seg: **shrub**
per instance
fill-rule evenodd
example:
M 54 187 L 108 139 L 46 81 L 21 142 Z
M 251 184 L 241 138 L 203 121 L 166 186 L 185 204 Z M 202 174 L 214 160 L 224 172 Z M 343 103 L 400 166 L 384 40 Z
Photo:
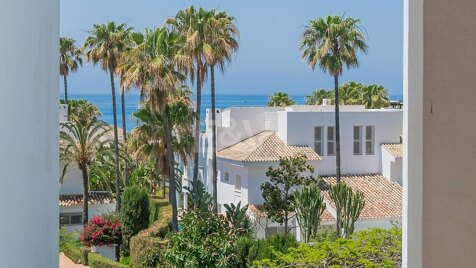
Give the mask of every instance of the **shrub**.
M 282 236 L 276 235 L 277 236 L 272 236 L 265 239 L 257 240 L 251 247 L 249 251 L 248 258 L 248 263 L 252 263 L 256 260 L 267 259 L 267 258 L 272 259 L 276 257 L 277 252 L 283 253 L 287 253 L 288 249 L 297 246 L 297 243 L 295 237 L 290 235 L 286 236 Z
M 129 266 L 114 261 L 102 256 L 102 255 L 95 253 L 89 253 L 88 257 L 89 259 L 89 267 L 92 268 L 128 268 Z
M 237 261 L 236 267 L 239 268 L 245 268 L 249 267 L 249 262 L 248 258 L 250 250 L 251 247 L 256 243 L 256 239 L 248 237 L 239 237 L 237 241 L 236 250 L 236 263 Z
M 149 223 L 149 217 L 150 213 L 149 208 L 149 199 L 146 190 L 137 186 L 129 186 L 131 187 L 126 187 L 122 195 L 120 216 L 122 225 L 123 241 L 122 239 L 123 245 L 122 250 L 124 255 L 129 256 L 129 244 L 130 238 L 148 227 Z
M 64 255 L 71 259 L 74 263 L 88 265 L 88 251 L 85 247 L 76 245 L 71 243 L 63 243 L 60 247 L 60 251 L 64 253 Z
M 130 244 L 130 262 L 133 268 L 142 268 L 157 267 L 160 261 L 161 257 L 161 250 L 164 246 L 166 242 L 158 238 L 153 237 L 138 235 L 131 238 Z
M 224 218 L 216 215 L 213 212 L 201 210 L 200 208 L 186 212 L 181 223 L 184 230 L 172 235 L 163 252 L 163 257 L 166 267 L 178 267 L 185 268 L 206 267 L 210 268 L 221 267 L 232 267 L 235 263 L 236 255 L 234 254 L 236 239 L 233 229 Z
M 397 228 L 393 228 L 388 230 L 378 228 L 357 232 L 349 238 L 340 238 L 333 241 L 325 241 L 312 245 L 300 243 L 297 247 L 289 249 L 288 253 L 283 253 L 277 252 L 273 258 L 269 258 L 253 262 L 253 267 L 273 268 L 284 267 L 314 267 L 318 268 L 331 267 L 401 267 L 401 229 Z
M 121 231 L 120 222 L 117 220 L 102 218 L 98 216 L 94 216 L 88 223 L 81 234 L 80 238 L 82 242 L 86 247 L 118 244 L 120 240 L 121 236 Z

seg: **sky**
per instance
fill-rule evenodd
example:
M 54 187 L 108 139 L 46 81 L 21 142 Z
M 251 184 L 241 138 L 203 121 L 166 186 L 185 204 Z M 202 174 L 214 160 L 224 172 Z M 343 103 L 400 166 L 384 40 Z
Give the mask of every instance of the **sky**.
M 61 0 L 61 36 L 73 38 L 80 44 L 84 42 L 92 25 L 109 21 L 124 22 L 138 31 L 148 28 L 161 27 L 166 18 L 175 15 L 177 11 L 191 5 L 210 9 L 214 8 L 228 13 L 236 18 L 236 24 L 240 30 L 239 49 L 233 60 L 227 67 L 224 75 L 219 74 L 216 79 L 217 94 L 270 94 L 277 91 L 284 91 L 290 94 L 307 94 L 316 88 L 333 89 L 333 78 L 318 69 L 312 71 L 301 58 L 301 54 L 298 48 L 300 36 L 309 20 L 330 15 L 344 15 L 359 18 L 366 31 L 367 42 L 369 49 L 367 55 L 360 55 L 361 63 L 359 69 L 345 70 L 341 78 L 341 82 L 356 81 L 368 84 L 379 84 L 385 86 L 392 95 L 402 95 L 403 80 L 403 0 L 303 0 L 295 1 L 273 0 L 243 0 L 239 1 L 223 0 L 190 1 L 180 0 L 83 0 L 79 1 Z M 102 94 L 110 92 L 109 76 L 98 67 L 86 63 L 82 69 L 68 77 L 68 94 Z M 204 94 L 210 88 L 205 85 Z

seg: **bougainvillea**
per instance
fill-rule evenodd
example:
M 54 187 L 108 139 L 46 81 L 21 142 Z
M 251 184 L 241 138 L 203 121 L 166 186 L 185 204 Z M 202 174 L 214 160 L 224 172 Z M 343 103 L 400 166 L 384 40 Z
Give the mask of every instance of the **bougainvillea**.
M 102 218 L 98 216 L 94 216 L 88 223 L 84 228 L 80 236 L 80 239 L 83 244 L 88 247 L 94 246 L 98 246 L 118 244 L 120 240 L 121 236 L 121 230 L 120 221 L 117 219 L 108 219 Z

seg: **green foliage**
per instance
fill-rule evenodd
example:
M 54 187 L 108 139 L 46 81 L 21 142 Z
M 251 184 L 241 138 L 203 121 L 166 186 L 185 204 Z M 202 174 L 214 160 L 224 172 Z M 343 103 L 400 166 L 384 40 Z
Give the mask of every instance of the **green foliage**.
M 269 100 L 267 105 L 271 107 L 284 107 L 292 105 L 296 104 L 295 103 L 287 93 L 281 92 L 275 92 L 277 93 L 273 93 L 269 98 Z
M 329 99 L 333 100 L 334 98 L 334 92 L 332 91 L 328 91 L 324 89 L 317 89 L 313 91 L 311 95 L 307 95 L 305 104 L 308 105 L 322 105 L 324 99 Z
M 233 230 L 225 219 L 209 211 L 205 211 L 198 209 L 186 211 L 181 224 L 183 230 L 171 236 L 163 253 L 165 267 L 172 267 L 191 268 L 200 267 L 219 268 L 232 267 L 236 261 L 235 249 L 236 237 Z
M 388 107 L 390 103 L 389 101 L 388 92 L 383 86 L 377 85 L 370 85 L 365 87 L 364 87 L 362 91 L 362 104 L 364 104 L 365 105 L 367 109 L 378 109 L 386 107 Z
M 270 166 L 266 174 L 269 180 L 261 185 L 260 190 L 261 188 L 264 201 L 263 208 L 266 212 L 269 218 L 276 222 L 285 224 L 287 235 L 288 231 L 287 225 L 290 217 L 290 213 L 294 210 L 293 205 L 293 192 L 297 187 L 311 183 L 316 182 L 316 178 L 312 176 L 314 169 L 311 165 L 307 164 L 307 157 L 303 155 L 295 157 L 282 158 L 277 168 Z
M 142 230 L 146 229 L 149 225 L 149 218 L 150 214 L 149 207 L 149 198 L 146 190 L 137 186 L 129 186 L 131 187 L 126 187 L 122 195 L 121 209 L 120 216 L 122 225 L 123 237 L 122 241 L 123 243 L 123 254 L 127 256 L 129 255 L 129 244 L 130 238 L 138 233 Z
M 97 253 L 89 253 L 88 257 L 89 259 L 89 267 L 92 268 L 129 268 L 129 265 L 125 265 L 118 262 L 116 262 L 105 257 Z
M 295 190 L 294 195 L 294 208 L 299 225 L 303 234 L 305 244 L 306 243 L 310 242 L 311 238 L 317 233 L 318 228 L 320 224 L 320 217 L 324 211 L 326 207 L 326 205 L 322 196 L 319 187 L 314 184 L 309 186 L 303 186 L 301 190 Z
M 375 228 L 356 233 L 349 238 L 340 238 L 334 241 L 325 241 L 311 245 L 307 244 L 301 243 L 296 247 L 289 249 L 288 253 L 277 252 L 273 258 L 264 259 L 253 262 L 253 267 L 269 268 L 288 267 L 313 267 L 317 268 L 338 267 L 379 267 L 386 268 L 401 267 L 401 229 L 397 228 L 393 228 L 388 230 L 384 229 Z
M 236 251 L 236 268 L 245 268 L 249 267 L 249 263 L 250 263 L 248 258 L 251 247 L 255 244 L 257 240 L 254 238 L 244 236 L 237 238 L 236 248 L 235 253 Z
M 75 236 L 75 233 L 69 232 L 68 232 L 66 227 L 65 226 L 61 226 L 59 233 L 59 247 L 60 251 L 63 246 L 74 243 L 77 239 Z
M 329 192 L 330 197 L 334 204 L 341 209 L 340 214 L 340 225 L 342 229 L 341 232 L 344 237 L 349 237 L 354 231 L 354 225 L 358 218 L 365 204 L 364 195 L 361 191 L 353 192 L 352 188 L 347 185 L 343 182 L 341 182 L 331 186 Z
M 68 257 L 70 259 L 75 263 L 88 265 L 88 249 L 83 246 L 79 244 L 79 245 L 76 243 L 68 242 L 66 243 L 62 243 L 60 246 L 60 251 L 64 253 L 64 255 Z
M 320 226 L 316 234 L 312 237 L 312 241 L 315 242 L 335 241 L 337 239 L 336 228 L 335 230 L 334 226 Z
M 237 205 L 233 204 L 223 204 L 226 209 L 226 218 L 236 231 L 239 236 L 243 236 L 252 234 L 253 228 L 250 220 L 247 215 L 248 205 L 241 207 L 241 200 Z
M 148 190 L 149 193 L 154 193 L 161 181 L 160 175 L 154 167 L 151 162 L 141 162 L 133 169 L 131 171 L 129 178 L 129 186 L 138 186 Z
M 163 241 L 159 238 L 147 236 L 139 235 L 133 237 L 130 242 L 130 262 L 132 267 L 137 268 L 149 268 L 156 267 L 160 263 L 161 257 L 161 252 L 163 247 L 166 242 Z
M 252 264 L 255 260 L 270 259 L 274 259 L 278 253 L 287 253 L 288 249 L 292 248 L 297 246 L 298 244 L 294 236 L 283 236 L 275 235 L 277 236 L 272 236 L 265 239 L 255 240 L 255 243 L 250 247 L 248 256 L 247 257 L 247 261 L 248 265 Z
M 212 206 L 213 199 L 212 195 L 207 192 L 204 185 L 202 181 L 198 180 L 196 182 L 192 182 L 192 187 L 185 187 L 185 189 L 189 192 L 188 195 L 188 208 L 191 210 L 200 209 L 198 210 L 206 211 L 211 210 Z

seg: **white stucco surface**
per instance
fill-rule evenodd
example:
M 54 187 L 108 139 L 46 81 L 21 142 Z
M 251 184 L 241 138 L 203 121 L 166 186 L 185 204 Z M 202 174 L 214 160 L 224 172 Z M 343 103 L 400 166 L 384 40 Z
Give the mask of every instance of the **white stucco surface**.
M 53 268 L 58 267 L 58 135 L 58 86 L 59 0 L 0 0 L 0 35 L 3 39 L 0 43 L 0 130 L 0 213 L 2 220 L 0 224 L 0 266 L 20 268 L 42 267 Z

